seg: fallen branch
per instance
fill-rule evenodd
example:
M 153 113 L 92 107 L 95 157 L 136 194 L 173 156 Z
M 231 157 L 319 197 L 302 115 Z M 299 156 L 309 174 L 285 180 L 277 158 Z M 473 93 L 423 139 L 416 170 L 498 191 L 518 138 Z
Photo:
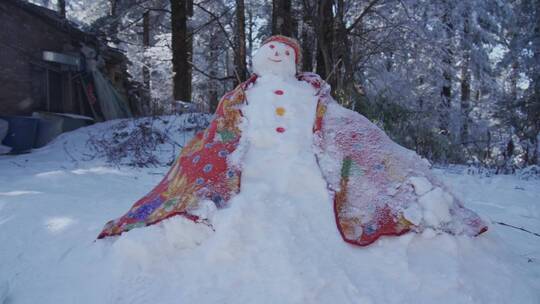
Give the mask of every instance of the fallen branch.
M 540 237 L 540 234 L 535 232 L 530 231 L 524 228 L 515 226 L 502 222 L 493 222 L 495 223 L 504 226 L 519 230 L 520 230 L 527 233 L 531 234 L 535 236 Z
M 339 64 L 341 63 L 342 59 L 343 58 L 339 58 L 339 59 L 334 65 L 331 71 L 328 75 L 325 80 L 325 82 L 329 82 L 328 81 L 334 73 Z
M 195 71 L 200 73 L 208 78 L 215 80 L 222 81 L 234 79 L 236 78 L 233 76 L 225 76 L 223 77 L 213 76 L 198 68 L 193 64 L 193 62 L 188 61 L 188 62 L 190 65 Z

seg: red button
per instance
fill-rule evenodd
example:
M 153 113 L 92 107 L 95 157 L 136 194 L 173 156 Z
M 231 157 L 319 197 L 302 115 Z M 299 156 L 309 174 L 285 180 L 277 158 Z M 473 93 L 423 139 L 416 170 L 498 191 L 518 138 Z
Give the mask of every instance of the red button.
M 285 93 L 281 90 L 277 90 L 273 92 L 277 95 L 282 95 Z
M 276 127 L 276 131 L 280 133 L 281 133 L 285 132 L 285 128 L 281 127 L 278 127 L 277 129 Z

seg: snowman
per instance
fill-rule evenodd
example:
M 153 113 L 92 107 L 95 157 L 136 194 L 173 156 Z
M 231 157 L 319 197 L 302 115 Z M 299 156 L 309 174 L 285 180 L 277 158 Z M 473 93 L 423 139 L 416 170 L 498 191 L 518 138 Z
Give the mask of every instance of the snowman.
M 292 195 L 303 193 L 320 194 L 326 190 L 326 184 L 322 177 L 315 158 L 313 148 L 313 128 L 318 100 L 315 89 L 308 82 L 297 80 L 296 75 L 296 67 L 299 57 L 299 53 L 296 45 L 281 39 L 274 39 L 266 42 L 255 55 L 253 61 L 253 70 L 257 77 L 256 81 L 246 92 L 247 105 L 243 107 L 245 121 L 242 127 L 242 139 L 248 147 L 247 153 L 243 158 L 243 183 L 242 190 L 247 187 L 246 183 L 263 183 L 271 186 L 276 193 L 285 193 Z M 318 197 L 328 197 L 324 193 Z
M 420 232 L 428 228 L 443 233 L 475 236 L 487 231 L 487 226 L 475 213 L 468 209 L 439 181 L 430 172 L 429 163 L 413 152 L 395 143 L 380 129 L 359 113 L 343 108 L 332 98 L 330 86 L 315 73 L 297 73 L 296 67 L 300 59 L 300 47 L 294 39 L 277 35 L 265 40 L 253 58 L 253 76 L 223 97 L 208 128 L 198 134 L 186 145 L 165 177 L 152 191 L 135 203 L 124 216 L 108 222 L 98 238 L 119 235 L 134 228 L 152 225 L 174 216 L 183 216 L 199 224 L 212 226 L 211 212 L 237 204 L 251 207 L 251 215 L 261 211 L 270 216 L 289 217 L 303 227 L 287 230 L 305 235 L 318 231 L 324 231 L 316 239 L 341 238 L 350 244 L 367 246 L 383 236 L 397 236 L 409 232 Z M 287 223 L 275 222 L 272 228 L 281 229 Z M 270 222 L 250 225 L 254 228 Z

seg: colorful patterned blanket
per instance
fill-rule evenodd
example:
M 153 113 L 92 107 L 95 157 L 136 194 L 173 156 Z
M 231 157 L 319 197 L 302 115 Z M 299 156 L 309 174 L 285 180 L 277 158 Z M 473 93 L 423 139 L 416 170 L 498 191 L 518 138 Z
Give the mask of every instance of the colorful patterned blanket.
M 463 207 L 462 203 L 447 191 L 444 186 L 430 174 L 428 163 L 413 152 L 402 147 L 390 140 L 386 134 L 362 115 L 339 106 L 330 95 L 330 88 L 318 75 L 311 73 L 299 74 L 298 79 L 310 83 L 316 90 L 319 98 L 314 126 L 314 148 L 319 166 L 328 184 L 328 188 L 334 195 L 334 213 L 338 229 L 345 241 L 360 246 L 369 245 L 383 235 L 400 235 L 409 231 L 420 231 L 428 227 L 453 234 L 478 235 L 487 230 L 486 224 L 473 212 Z M 206 223 L 206 219 L 198 215 L 203 201 L 210 200 L 219 208 L 226 207 L 231 197 L 240 192 L 241 168 L 228 162 L 228 156 L 236 150 L 241 136 L 239 125 L 242 117 L 241 107 L 245 102 L 245 92 L 257 80 L 255 75 L 222 97 L 212 121 L 207 129 L 199 133 L 184 147 L 176 161 L 163 179 L 152 191 L 135 203 L 125 215 L 107 223 L 98 238 L 117 235 L 137 227 L 148 226 L 175 215 L 182 215 L 196 222 Z

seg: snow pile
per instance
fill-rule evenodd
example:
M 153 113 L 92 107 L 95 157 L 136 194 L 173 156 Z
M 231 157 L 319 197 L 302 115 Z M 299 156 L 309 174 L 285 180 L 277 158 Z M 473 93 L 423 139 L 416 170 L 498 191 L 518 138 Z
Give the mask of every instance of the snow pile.
M 113 216 L 122 213 L 161 179 L 167 168 L 108 167 L 104 158 L 84 159 L 88 134 L 111 132 L 114 122 L 100 124 L 63 135 L 52 144 L 31 154 L 16 156 L 0 156 L 0 259 L 0 296 L 7 292 L 6 303 L 426 303 L 540 303 L 540 239 L 523 232 L 495 225 L 485 234 L 477 238 L 457 237 L 428 230 L 421 234 L 410 233 L 400 237 L 384 238 L 365 248 L 352 246 L 342 241 L 335 225 L 331 201 L 325 191 L 322 176 L 312 166 L 315 157 L 304 152 L 310 148 L 303 136 L 310 121 L 287 120 L 285 114 L 282 120 L 271 118 L 246 121 L 255 133 L 283 126 L 286 132 L 278 133 L 295 142 L 292 146 L 282 144 L 283 137 L 271 137 L 276 149 L 270 154 L 263 141 L 246 149 L 242 193 L 231 200 L 229 208 L 217 211 L 209 204 L 203 212 L 210 217 L 213 227 L 198 225 L 181 217 L 174 217 L 154 226 L 133 230 L 120 237 L 94 241 L 104 223 Z M 506 221 L 533 231 L 540 231 L 540 187 L 538 180 L 522 180 L 509 176 L 484 177 L 453 174 L 438 170 L 438 174 L 456 190 L 467 206 L 496 221 Z M 416 190 L 428 195 L 437 195 L 438 191 L 423 180 L 411 180 Z M 295 104 L 279 103 L 287 112 L 302 111 Z M 261 117 L 269 113 L 253 109 L 245 115 Z M 433 216 L 445 217 L 443 205 L 432 211 Z M 177 134 L 181 144 L 191 136 L 193 132 Z M 171 151 L 157 151 L 167 157 Z
M 411 210 L 406 210 L 405 215 L 407 219 L 411 220 L 417 226 L 422 218 L 430 226 L 437 226 L 441 223 L 446 223 L 451 221 L 450 209 L 453 199 L 450 194 L 439 187 L 433 188 L 433 185 L 424 177 L 410 177 L 409 181 L 413 187 L 416 194 L 420 196 L 418 202 L 421 207 L 423 215 L 419 216 L 416 214 L 411 214 Z

